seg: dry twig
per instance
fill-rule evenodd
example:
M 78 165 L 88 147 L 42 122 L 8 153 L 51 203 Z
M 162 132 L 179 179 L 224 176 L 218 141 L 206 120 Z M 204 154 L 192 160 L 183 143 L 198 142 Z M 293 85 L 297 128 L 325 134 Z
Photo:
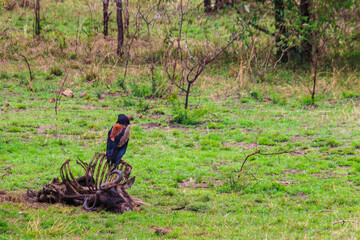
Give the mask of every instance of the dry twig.
M 360 222 L 353 220 L 339 220 L 341 221 L 337 221 L 332 224 L 335 225 L 340 223 L 345 224 L 346 222 L 359 223 L 360 223 Z
M 257 154 L 265 156 L 272 155 L 278 155 L 290 153 L 295 153 L 300 154 L 300 153 L 293 151 L 287 151 L 271 153 L 262 153 L 260 149 L 259 149 L 254 152 L 246 156 L 243 162 L 238 174 L 237 179 L 239 179 L 241 174 L 243 170 L 243 168 L 246 162 L 249 158 L 249 157 L 253 156 Z

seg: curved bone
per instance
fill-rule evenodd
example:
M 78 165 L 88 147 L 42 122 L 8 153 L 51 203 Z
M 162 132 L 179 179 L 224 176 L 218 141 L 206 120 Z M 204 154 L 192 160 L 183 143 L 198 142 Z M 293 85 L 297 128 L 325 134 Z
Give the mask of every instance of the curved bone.
M 96 205 L 100 196 L 100 191 L 97 191 L 96 193 L 94 202 L 92 206 L 90 207 L 87 206 L 87 203 L 90 197 L 86 197 L 84 202 L 83 205 L 84 209 L 88 210 L 92 210 Z
M 111 172 L 110 175 L 117 174 L 118 174 L 119 178 L 118 176 L 118 179 L 117 179 L 112 183 L 117 184 L 118 184 L 122 181 L 123 177 L 124 177 L 122 172 L 119 170 L 115 170 Z
M 117 174 L 118 176 L 118 178 L 114 181 L 110 183 L 104 183 L 100 185 L 100 188 L 103 189 L 108 189 L 112 187 L 114 187 L 120 184 L 123 179 L 124 175 L 123 174 L 120 170 L 116 170 L 112 171 L 109 175 L 110 176 L 114 174 Z

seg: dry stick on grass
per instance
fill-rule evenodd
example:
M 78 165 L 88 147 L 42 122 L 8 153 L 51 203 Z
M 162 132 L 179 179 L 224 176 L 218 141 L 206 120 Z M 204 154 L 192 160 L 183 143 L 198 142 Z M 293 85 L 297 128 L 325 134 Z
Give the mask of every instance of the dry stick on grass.
M 1 171 L 6 171 L 4 173 L 0 175 L 0 179 L 3 179 L 6 175 L 10 175 L 11 166 L 7 167 L 6 167 L 0 170 Z
M 32 70 L 31 72 L 31 67 L 28 60 L 23 54 L 19 53 L 19 55 L 23 57 L 25 59 L 29 72 L 30 78 L 29 82 L 29 86 L 31 91 L 34 91 L 34 89 L 32 85 L 33 77 Z
M 5 37 L 6 32 L 9 28 L 10 27 L 6 27 L 2 32 L 1 34 L 0 32 L 0 36 L 4 35 Z
M 249 158 L 249 157 L 253 156 L 257 154 L 266 156 L 267 155 L 278 155 L 290 153 L 296 153 L 300 154 L 298 152 L 292 151 L 287 151 L 271 153 L 261 153 L 261 150 L 259 149 L 254 152 L 246 156 L 246 157 L 243 162 L 238 174 L 237 179 L 239 179 L 241 174 L 243 170 L 243 168 L 246 162 Z
M 60 87 L 55 99 L 55 113 L 57 116 L 57 111 L 59 104 L 60 106 L 60 101 L 62 96 L 63 86 L 64 88 L 65 83 L 67 80 L 69 75 L 69 71 L 67 71 L 67 73 Z
M 358 223 L 360 223 L 360 222 L 353 220 L 339 220 L 341 221 L 334 222 L 333 225 L 335 225 L 341 223 L 343 224 L 347 222 Z

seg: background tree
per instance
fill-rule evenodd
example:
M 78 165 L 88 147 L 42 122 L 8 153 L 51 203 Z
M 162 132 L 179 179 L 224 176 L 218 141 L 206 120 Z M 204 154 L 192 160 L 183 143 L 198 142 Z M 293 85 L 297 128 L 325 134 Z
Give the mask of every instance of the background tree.
M 123 20 L 122 11 L 123 13 L 122 0 L 116 0 L 117 18 L 117 27 L 118 31 L 117 42 L 118 42 L 117 47 L 117 55 L 121 57 L 123 53 L 122 49 L 124 41 L 124 33 Z
M 35 6 L 34 11 L 35 9 L 35 35 L 39 36 L 40 34 L 40 29 L 41 31 L 40 26 L 40 0 L 36 0 Z
M 111 13 L 111 11 L 109 14 L 109 8 L 110 0 L 103 0 L 103 29 L 104 27 L 103 31 L 104 37 L 108 36 L 108 26 Z
M 275 35 L 276 56 L 277 59 L 281 59 L 282 62 L 287 62 L 287 55 L 283 53 L 286 51 L 287 45 L 287 40 L 285 22 L 285 10 L 284 1 L 282 0 L 274 0 L 274 6 L 275 26 L 277 32 Z
M 211 12 L 212 9 L 211 4 L 211 0 L 204 0 L 204 4 L 205 12 L 207 13 Z

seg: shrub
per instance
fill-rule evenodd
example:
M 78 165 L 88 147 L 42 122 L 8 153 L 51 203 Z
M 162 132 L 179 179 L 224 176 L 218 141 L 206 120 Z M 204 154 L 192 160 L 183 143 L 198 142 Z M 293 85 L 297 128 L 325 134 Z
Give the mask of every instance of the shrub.
M 342 94 L 343 98 L 349 99 L 358 98 L 359 98 L 360 94 L 348 91 L 343 91 Z
M 57 76 L 62 76 L 63 72 L 60 68 L 61 67 L 56 66 L 55 67 L 51 67 L 50 70 L 50 75 Z
M 137 106 L 137 110 L 141 113 L 145 113 L 146 112 L 150 109 L 150 105 L 149 102 L 148 102 L 144 99 L 140 98 Z
M 255 99 L 261 101 L 264 99 L 263 95 L 259 92 L 255 91 L 251 91 L 253 92 L 250 92 L 250 96 Z

